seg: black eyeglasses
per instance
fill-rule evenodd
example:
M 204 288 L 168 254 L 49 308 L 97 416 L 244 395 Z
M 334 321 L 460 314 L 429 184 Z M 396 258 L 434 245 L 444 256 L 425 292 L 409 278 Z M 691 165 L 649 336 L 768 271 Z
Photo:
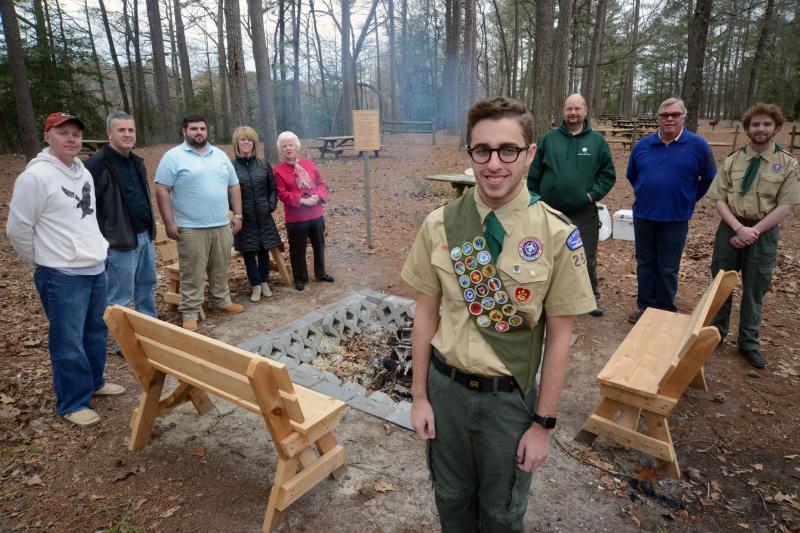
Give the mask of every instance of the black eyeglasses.
M 497 152 L 500 161 L 506 163 L 513 163 L 518 159 L 519 154 L 527 150 L 527 147 L 519 147 L 515 145 L 506 144 L 496 148 L 491 148 L 481 145 L 474 147 L 468 148 L 467 151 L 474 162 L 480 164 L 484 164 L 490 161 L 493 152 Z
M 684 114 L 681 112 L 673 112 L 669 113 L 660 113 L 659 116 L 662 119 L 667 119 L 669 118 L 676 119 L 680 118 Z

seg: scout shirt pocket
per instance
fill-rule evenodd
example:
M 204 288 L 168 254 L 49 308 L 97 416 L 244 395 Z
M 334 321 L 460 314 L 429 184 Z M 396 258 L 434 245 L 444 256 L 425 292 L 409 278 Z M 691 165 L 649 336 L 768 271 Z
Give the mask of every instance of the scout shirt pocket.
M 527 262 L 512 258 L 501 257 L 498 266 L 505 291 L 509 294 L 509 301 L 519 310 L 527 315 L 531 324 L 538 320 L 542 307 L 542 303 L 547 291 L 547 285 L 550 275 L 550 270 L 547 265 L 537 262 Z
M 450 257 L 448 250 L 443 250 L 438 247 L 431 254 L 431 263 L 435 268 L 442 287 L 442 298 L 451 301 L 464 301 L 463 291 L 458 282 L 458 277 L 455 273 L 453 263 Z
M 784 176 L 782 172 L 775 172 L 771 165 L 763 169 L 758 176 L 757 188 L 758 196 L 773 199 L 775 199 L 784 180 Z

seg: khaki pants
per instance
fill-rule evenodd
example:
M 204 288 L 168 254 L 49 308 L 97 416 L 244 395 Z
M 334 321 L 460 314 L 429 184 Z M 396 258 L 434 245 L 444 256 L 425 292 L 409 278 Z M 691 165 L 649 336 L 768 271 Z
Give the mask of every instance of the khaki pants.
M 435 500 L 443 533 L 495 532 L 500 533 L 522 532 L 532 474 L 518 469 L 516 463 L 516 450 L 522 434 L 530 428 L 538 397 L 536 386 L 524 400 L 519 391 L 491 393 L 474 391 L 452 381 L 432 365 L 428 369 L 428 397 L 434 412 L 436 438 L 428 441 L 428 459 L 435 495 Z
M 226 225 L 212 228 L 179 228 L 180 238 L 178 242 L 181 302 L 179 308 L 183 321 L 196 320 L 204 298 L 204 280 L 207 273 L 209 292 L 209 305 L 213 308 L 223 308 L 231 304 L 228 284 L 230 256 L 233 237 L 230 225 Z

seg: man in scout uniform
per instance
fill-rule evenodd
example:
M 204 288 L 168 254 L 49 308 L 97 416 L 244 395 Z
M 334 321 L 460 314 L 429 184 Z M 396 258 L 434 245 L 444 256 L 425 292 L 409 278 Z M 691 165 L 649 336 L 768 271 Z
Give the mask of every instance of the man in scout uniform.
M 503 96 L 478 101 L 469 109 L 467 142 L 477 186 L 455 201 L 427 215 L 402 269 L 402 277 L 417 291 L 415 320 L 412 338 L 413 372 L 411 420 L 417 434 L 428 442 L 429 463 L 442 531 L 522 531 L 532 473 L 548 456 L 550 430 L 554 427 L 557 404 L 567 371 L 573 318 L 596 308 L 586 267 L 586 258 L 578 230 L 567 219 L 526 189 L 523 177 L 534 156 L 532 118 L 522 103 Z M 535 384 L 541 358 L 541 385 Z
M 609 147 L 602 134 L 593 130 L 587 116 L 588 111 L 585 99 L 579 94 L 572 94 L 564 102 L 563 119 L 558 128 L 551 129 L 539 141 L 533 162 L 528 173 L 527 184 L 529 190 L 541 196 L 543 201 L 567 215 L 574 224 L 579 228 L 587 258 L 589 276 L 598 307 L 589 313 L 598 318 L 605 313 L 599 304 L 600 296 L 599 285 L 596 273 L 600 221 L 596 202 L 605 197 L 614 185 L 616 174 Z
M 778 223 L 792 212 L 792 207 L 800 202 L 800 185 L 798 181 L 798 162 L 773 141 L 784 121 L 780 108 L 771 104 L 756 104 L 744 113 L 743 125 L 750 142 L 727 157 L 721 173 L 713 183 L 707 196 L 713 200 L 721 219 L 715 238 L 711 267 L 714 276 L 720 270 L 740 270 L 742 278 L 742 298 L 739 327 L 738 348 L 750 364 L 757 368 L 765 367 L 765 360 L 759 349 L 759 333 L 764 295 L 769 288 L 776 258 L 779 238 Z M 732 303 L 730 296 L 713 321 L 723 337 L 727 334 Z

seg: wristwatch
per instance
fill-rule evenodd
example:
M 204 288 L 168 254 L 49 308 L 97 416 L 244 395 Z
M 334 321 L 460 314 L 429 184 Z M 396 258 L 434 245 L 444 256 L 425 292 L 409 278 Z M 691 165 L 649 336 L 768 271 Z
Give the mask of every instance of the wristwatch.
M 533 414 L 533 421 L 541 426 L 546 429 L 551 429 L 555 427 L 557 421 L 557 417 L 545 416 L 541 416 L 537 414 Z

